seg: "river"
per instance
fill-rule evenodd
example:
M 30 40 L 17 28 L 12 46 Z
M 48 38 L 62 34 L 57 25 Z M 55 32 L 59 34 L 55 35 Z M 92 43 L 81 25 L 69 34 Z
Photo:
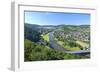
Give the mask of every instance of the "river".
M 63 47 L 54 41 L 54 31 L 52 32 L 50 32 L 49 35 L 50 47 L 56 50 L 59 50 L 64 52 L 65 51 L 66 51 Z
M 86 51 L 82 50 L 72 51 L 68 51 L 65 49 L 60 45 L 54 41 L 54 31 L 50 32 L 49 35 L 50 47 L 53 49 L 61 51 L 65 53 L 69 53 L 76 54 L 80 53 L 80 54 L 84 53 L 82 54 L 86 53 L 90 53 L 90 50 L 84 50 Z

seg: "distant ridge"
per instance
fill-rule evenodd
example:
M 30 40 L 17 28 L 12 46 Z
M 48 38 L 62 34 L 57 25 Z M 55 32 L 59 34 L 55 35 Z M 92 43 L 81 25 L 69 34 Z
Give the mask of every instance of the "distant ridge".
M 25 25 L 24 26 L 31 28 L 36 27 L 34 28 L 39 27 L 62 27 L 66 26 L 71 27 L 69 26 L 74 27 L 89 27 L 91 26 L 86 24 L 82 25 L 68 25 L 64 24 L 56 25 L 42 25 L 36 24 L 24 23 Z

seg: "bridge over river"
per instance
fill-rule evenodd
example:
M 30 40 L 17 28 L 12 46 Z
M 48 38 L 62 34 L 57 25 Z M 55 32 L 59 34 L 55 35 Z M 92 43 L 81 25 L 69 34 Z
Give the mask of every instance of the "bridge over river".
M 63 47 L 59 44 L 54 41 L 54 34 L 53 36 L 54 31 L 49 33 L 50 46 L 52 48 L 56 50 L 57 50 L 61 51 L 65 53 L 76 54 L 89 54 L 90 52 L 90 50 L 83 50 L 73 51 L 69 51 L 65 49 L 63 48 L 65 47 Z

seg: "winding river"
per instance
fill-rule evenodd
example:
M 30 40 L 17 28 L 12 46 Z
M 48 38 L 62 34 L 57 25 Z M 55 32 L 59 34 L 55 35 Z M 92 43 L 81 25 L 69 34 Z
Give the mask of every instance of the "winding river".
M 50 47 L 56 50 L 65 51 L 66 51 L 63 47 L 54 41 L 54 31 L 49 33 L 50 46 Z
M 86 54 L 90 53 L 90 50 L 84 50 L 72 51 L 68 51 L 65 49 L 60 45 L 54 41 L 54 31 L 50 32 L 49 35 L 50 47 L 53 49 L 61 51 L 65 53 L 80 54 L 83 54 L 81 53 L 85 54 L 88 53 Z

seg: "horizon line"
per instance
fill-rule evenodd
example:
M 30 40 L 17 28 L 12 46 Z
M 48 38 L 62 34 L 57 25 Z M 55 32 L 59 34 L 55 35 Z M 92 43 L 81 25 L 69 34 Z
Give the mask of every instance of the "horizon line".
M 55 24 L 57 25 L 52 24 L 48 24 L 49 25 L 57 26 L 60 25 L 78 25 L 76 26 L 83 25 L 91 25 L 89 24 Z M 47 24 L 42 25 L 41 24 L 31 23 L 30 23 L 23 23 L 26 24 L 37 25 L 45 26 L 44 25 L 46 26 Z

